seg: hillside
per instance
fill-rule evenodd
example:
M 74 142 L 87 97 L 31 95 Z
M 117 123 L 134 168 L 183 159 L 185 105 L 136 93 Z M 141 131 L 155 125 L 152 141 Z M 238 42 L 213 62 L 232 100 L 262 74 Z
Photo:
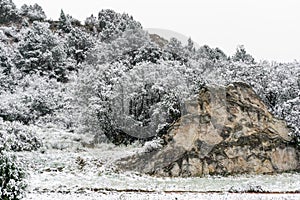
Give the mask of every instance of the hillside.
M 74 163 L 74 156 L 85 156 L 89 149 L 95 150 L 97 154 L 110 149 L 116 157 L 130 154 L 138 148 L 147 148 L 147 144 L 158 148 L 162 139 L 173 125 L 184 113 L 182 105 L 208 85 L 225 85 L 235 82 L 242 82 L 250 85 L 267 107 L 268 112 L 287 123 L 292 145 L 299 150 L 300 134 L 300 62 L 278 63 L 264 61 L 256 62 L 243 46 L 238 46 L 235 55 L 226 55 L 220 48 L 211 48 L 207 45 L 197 47 L 190 38 L 185 45 L 177 38 L 166 38 L 148 33 L 133 17 L 125 13 L 121 14 L 109 9 L 99 9 L 98 17 L 91 15 L 82 23 L 62 10 L 58 21 L 49 20 L 40 5 L 27 5 L 17 8 L 11 0 L 0 0 L 0 150 L 1 154 L 0 163 L 1 199 L 22 195 L 22 188 L 26 189 L 24 180 L 33 180 L 30 176 L 26 179 L 24 175 L 35 173 L 39 168 L 39 164 L 33 163 L 25 157 L 35 157 L 32 162 L 52 162 L 48 165 L 57 165 L 50 158 L 62 157 L 66 151 L 72 154 L 68 162 Z M 4 172 L 7 166 L 17 175 L 9 178 Z M 104 154 L 106 164 L 115 159 Z M 21 162 L 16 162 L 13 155 L 19 155 Z M 20 187 L 20 194 L 12 194 Z M 73 168 L 68 173 L 78 173 Z M 30 193 L 36 192 L 30 185 Z M 104 157 L 96 157 L 97 162 Z

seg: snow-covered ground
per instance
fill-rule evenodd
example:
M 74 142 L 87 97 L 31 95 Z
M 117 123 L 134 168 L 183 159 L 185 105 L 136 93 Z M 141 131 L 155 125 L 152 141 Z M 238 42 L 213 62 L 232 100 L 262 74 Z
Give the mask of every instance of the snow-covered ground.
M 19 158 L 25 161 L 29 172 L 28 181 L 28 191 L 26 199 L 40 200 L 57 199 L 70 199 L 74 200 L 95 199 L 250 199 L 300 199 L 300 173 L 288 173 L 276 175 L 248 175 L 225 177 L 181 178 L 160 178 L 142 175 L 132 172 L 121 172 L 113 167 L 113 161 L 122 157 L 127 156 L 143 149 L 140 145 L 135 145 L 128 147 L 119 147 L 109 144 L 89 145 L 89 141 L 92 137 L 78 135 L 54 129 L 47 129 L 47 131 L 41 131 L 40 136 L 43 140 L 45 146 L 36 152 L 22 152 L 18 153 Z M 268 192 L 268 194 L 264 193 L 251 193 L 251 191 L 257 191 Z
M 108 193 L 96 193 L 74 194 L 47 193 L 41 194 L 29 194 L 26 199 L 36 199 L 51 200 L 55 199 L 70 200 L 100 200 L 124 200 L 129 199 L 138 200 L 151 199 L 159 200 L 157 199 L 168 200 L 217 200 L 215 199 L 222 200 L 236 200 L 234 199 L 243 200 L 284 200 L 300 200 L 300 194 L 295 195 L 283 194 L 228 194 L 230 193 L 218 194 L 214 193 L 210 194 L 205 194 L 183 193 L 180 194 L 176 193 L 169 193 L 167 194 L 162 192 L 158 193 L 148 194 L 140 193 L 106 192 Z

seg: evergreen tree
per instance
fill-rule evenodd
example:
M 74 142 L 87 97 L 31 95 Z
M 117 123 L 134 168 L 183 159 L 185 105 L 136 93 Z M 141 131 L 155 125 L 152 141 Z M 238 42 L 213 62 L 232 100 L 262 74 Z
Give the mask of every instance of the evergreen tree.
M 11 60 L 11 53 L 12 53 L 11 49 L 8 48 L 7 45 L 6 45 L 2 42 L 0 42 L 0 65 L 1 71 L 2 69 L 4 73 L 7 74 L 9 73 L 11 68 L 12 68 L 13 64 Z
M 32 27 L 25 31 L 24 36 L 18 45 L 18 49 L 22 58 L 16 60 L 17 64 L 16 66 L 21 69 L 25 73 L 37 73 L 41 75 L 46 75 L 50 77 L 56 78 L 63 81 L 66 77 L 66 70 L 64 66 L 64 62 L 66 58 L 66 55 L 62 40 L 49 29 L 49 24 L 35 21 Z
M 130 16 L 126 14 L 120 14 L 115 12 L 115 11 L 108 9 L 104 10 L 101 10 L 98 14 L 98 29 L 100 32 L 101 40 L 105 42 L 109 42 L 121 36 L 124 31 L 129 30 L 141 29 L 142 27 L 140 23 L 136 21 Z
M 59 28 L 65 32 L 68 33 L 71 31 L 72 27 L 70 20 L 65 14 L 63 10 L 62 9 L 60 14 L 59 21 Z
M 164 50 L 170 53 L 175 60 L 177 60 L 179 58 L 184 58 L 185 56 L 184 48 L 181 42 L 177 39 L 173 37 L 173 39 L 172 37 L 166 46 L 165 46 Z
M 85 60 L 87 51 L 94 46 L 94 43 L 95 41 L 93 37 L 80 29 L 76 27 L 71 30 L 70 33 L 66 34 L 66 46 L 67 44 L 66 52 L 68 56 L 75 60 L 76 60 L 77 64 L 81 63 Z M 72 67 L 75 69 L 75 66 Z
M 249 54 L 246 51 L 244 46 L 243 45 L 239 45 L 236 50 L 236 52 L 233 57 L 233 59 L 232 57 L 233 61 L 238 61 L 248 63 L 253 63 L 255 62 L 253 57 Z
M 226 60 L 227 58 L 226 54 L 219 48 L 218 47 L 214 49 L 215 51 L 215 58 L 218 60 Z
M 9 23 L 20 22 L 21 20 L 20 16 L 19 15 L 18 10 L 15 5 L 12 1 L 13 0 L 1 0 L 0 3 L 0 24 L 5 24 Z
M 30 21 L 36 21 L 34 20 L 40 21 L 44 21 L 46 18 L 45 12 L 43 11 L 42 7 L 37 4 L 31 5 L 29 6 L 25 4 L 21 7 L 20 12 L 20 14 L 25 17 L 28 17 Z
M 180 53 L 183 48 L 182 43 L 177 39 L 173 37 L 172 37 L 169 42 L 166 46 L 166 49 L 170 51 L 175 53 L 180 54 Z
M 195 52 L 194 42 L 192 40 L 190 36 L 188 39 L 187 47 L 188 51 L 193 52 Z
M 93 13 L 91 16 L 86 18 L 85 23 L 86 28 L 90 31 L 92 32 L 96 32 L 97 30 L 98 25 L 98 21 L 96 17 L 94 17 Z
M 214 61 L 221 60 L 226 60 L 227 58 L 226 54 L 221 50 L 218 48 L 211 48 L 207 45 L 204 45 L 199 48 L 196 53 L 196 58 L 199 59 L 206 59 L 216 62 Z

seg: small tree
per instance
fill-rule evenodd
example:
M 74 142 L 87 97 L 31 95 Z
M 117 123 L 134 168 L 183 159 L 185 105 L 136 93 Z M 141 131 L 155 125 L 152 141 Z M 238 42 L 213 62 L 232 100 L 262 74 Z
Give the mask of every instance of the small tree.
M 188 39 L 188 42 L 186 48 L 189 50 L 187 51 L 194 52 L 195 52 L 195 48 L 194 43 L 191 38 L 190 36 Z
M 243 45 L 239 45 L 236 50 L 236 52 L 233 57 L 233 59 L 232 57 L 233 61 L 238 61 L 247 63 L 251 64 L 249 63 L 255 63 L 254 59 L 251 55 L 247 53 L 244 46 Z
M 175 54 L 179 56 L 183 56 L 184 55 L 183 46 L 181 42 L 177 39 L 173 37 L 174 38 L 171 38 L 169 42 L 166 46 L 166 51 L 168 51 Z
M 65 32 L 68 33 L 71 31 L 72 27 L 70 20 L 65 14 L 63 10 L 62 9 L 60 14 L 59 21 L 59 28 Z

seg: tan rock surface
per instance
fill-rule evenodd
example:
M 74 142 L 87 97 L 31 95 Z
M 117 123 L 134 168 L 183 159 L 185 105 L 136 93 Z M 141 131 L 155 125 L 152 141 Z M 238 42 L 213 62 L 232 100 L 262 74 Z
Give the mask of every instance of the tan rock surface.
M 198 95 L 186 102 L 183 115 L 170 129 L 168 133 L 165 137 L 167 144 L 160 150 L 124 159 L 118 162 L 119 167 L 126 170 L 135 170 L 144 173 L 162 176 L 200 176 L 210 174 L 224 174 L 222 175 L 241 173 L 266 173 L 281 172 L 299 169 L 299 152 L 294 146 L 290 144 L 291 139 L 288 134 L 289 130 L 284 121 L 275 119 L 261 100 L 249 86 L 243 83 L 234 83 L 226 87 L 214 86 L 203 88 Z

